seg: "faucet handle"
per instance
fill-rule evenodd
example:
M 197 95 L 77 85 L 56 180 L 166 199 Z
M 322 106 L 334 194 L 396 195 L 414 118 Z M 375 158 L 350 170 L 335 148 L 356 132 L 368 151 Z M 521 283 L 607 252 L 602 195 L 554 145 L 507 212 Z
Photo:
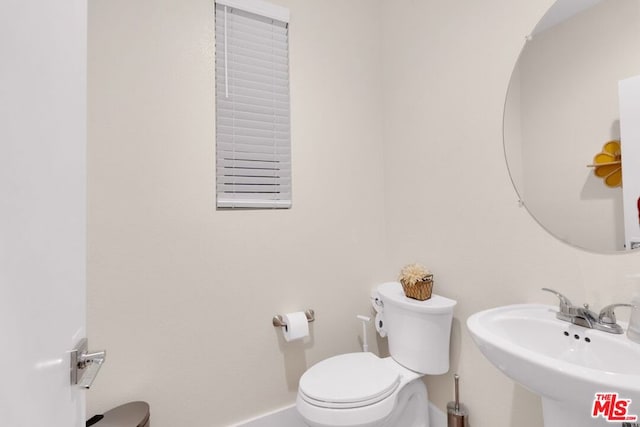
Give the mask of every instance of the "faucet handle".
M 632 304 L 624 303 L 617 304 L 611 304 L 606 306 L 600 311 L 599 318 L 599 322 L 603 324 L 616 324 L 617 322 L 614 310 L 617 307 L 636 307 Z
M 555 295 L 559 298 L 560 302 L 560 311 L 563 313 L 568 313 L 570 308 L 572 304 L 569 299 L 562 294 L 552 289 L 546 288 L 541 288 L 541 290 L 549 292 Z

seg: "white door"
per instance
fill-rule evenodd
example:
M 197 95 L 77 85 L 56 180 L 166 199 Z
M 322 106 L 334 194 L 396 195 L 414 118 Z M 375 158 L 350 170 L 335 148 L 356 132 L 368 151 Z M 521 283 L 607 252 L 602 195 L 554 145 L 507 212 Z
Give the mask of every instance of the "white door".
M 84 391 L 70 385 L 69 351 L 85 335 L 86 173 L 86 0 L 0 0 L 0 427 L 84 427 Z

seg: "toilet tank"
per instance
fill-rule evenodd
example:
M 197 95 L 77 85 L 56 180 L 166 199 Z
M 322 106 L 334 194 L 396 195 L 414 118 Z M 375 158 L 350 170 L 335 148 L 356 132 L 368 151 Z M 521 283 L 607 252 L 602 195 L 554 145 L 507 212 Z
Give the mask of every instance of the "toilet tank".
M 423 301 L 412 299 L 405 296 L 401 284 L 397 282 L 388 282 L 378 286 L 377 291 L 383 304 L 384 326 L 387 334 L 390 355 L 398 363 L 411 370 L 425 374 L 437 375 L 446 373 L 449 369 L 450 340 L 453 311 L 456 301 L 448 298 L 433 294 L 430 299 Z

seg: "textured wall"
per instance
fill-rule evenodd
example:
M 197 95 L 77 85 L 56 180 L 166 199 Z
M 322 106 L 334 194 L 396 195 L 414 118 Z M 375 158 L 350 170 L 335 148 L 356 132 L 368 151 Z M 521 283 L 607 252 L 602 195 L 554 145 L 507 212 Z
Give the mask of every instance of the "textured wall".
M 364 1 L 281 1 L 291 9 L 294 207 L 291 211 L 220 212 L 214 211 L 212 29 L 210 0 L 91 0 L 89 22 L 89 331 L 93 348 L 107 347 L 110 358 L 90 395 L 89 410 L 94 412 L 133 398 L 151 402 L 155 427 L 185 426 L 218 427 L 293 403 L 297 379 L 307 366 L 332 354 L 358 350 L 356 312 L 369 312 L 368 293 L 373 284 L 393 278 L 404 262 L 420 261 L 436 272 L 436 292 L 458 300 L 453 327 L 452 369 L 462 376 L 462 399 L 470 408 L 473 427 L 541 427 L 540 400 L 516 385 L 489 364 L 472 343 L 464 323 L 471 313 L 504 303 L 555 301 L 538 290 L 542 285 L 558 289 L 577 302 L 587 301 L 597 308 L 609 302 L 629 300 L 625 274 L 637 271 L 638 255 L 603 256 L 579 251 L 559 242 L 542 230 L 518 204 L 504 163 L 502 147 L 502 110 L 510 75 L 526 35 L 550 5 L 552 0 L 398 0 L 391 3 Z M 303 345 L 285 345 L 269 323 L 273 313 L 315 307 L 318 319 L 312 327 L 313 342 Z M 452 397 L 452 374 L 427 378 L 431 398 L 441 410 Z
M 386 279 L 381 270 L 385 254 L 381 101 L 380 8 L 369 1 L 281 1 L 291 9 L 291 86 L 293 161 L 293 209 L 282 211 L 215 211 L 214 129 L 213 6 L 212 0 L 91 0 L 89 20 L 89 331 L 93 348 L 108 348 L 108 361 L 90 393 L 89 415 L 131 399 L 146 399 L 152 406 L 154 427 L 222 426 L 293 402 L 299 377 L 308 365 L 333 354 L 359 350 L 357 313 L 369 313 L 369 288 Z M 314 308 L 318 319 L 312 326 L 312 343 L 286 344 L 271 323 L 272 314 Z
M 640 255 L 597 255 L 572 248 L 551 237 L 518 204 L 504 161 L 502 145 L 502 111 L 510 76 L 525 38 L 552 1 L 494 0 L 479 2 L 468 0 L 400 1 L 385 10 L 384 55 L 390 65 L 385 68 L 385 178 L 390 267 L 400 265 L 407 259 L 418 259 L 435 271 L 436 285 L 434 292 L 459 300 L 454 317 L 452 368 L 450 374 L 427 379 L 431 399 L 441 408 L 452 398 L 452 372 L 461 374 L 461 400 L 470 406 L 472 427 L 541 427 L 540 400 L 505 377 L 482 356 L 473 343 L 465 325 L 466 317 L 479 310 L 510 303 L 534 302 L 555 304 L 555 297 L 538 290 L 545 285 L 567 294 L 575 303 L 589 302 L 596 310 L 610 302 L 631 300 L 631 287 L 624 275 L 638 270 Z M 620 320 L 628 320 L 628 310 L 619 309 Z

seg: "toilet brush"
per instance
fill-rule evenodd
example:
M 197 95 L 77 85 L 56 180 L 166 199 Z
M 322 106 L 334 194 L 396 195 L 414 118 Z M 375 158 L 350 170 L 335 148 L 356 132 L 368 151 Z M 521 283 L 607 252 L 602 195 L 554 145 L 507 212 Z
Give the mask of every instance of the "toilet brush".
M 459 377 L 456 373 L 454 376 L 454 386 L 455 400 L 447 404 L 447 411 L 448 427 L 465 427 L 467 426 L 466 422 L 468 414 L 467 409 L 459 401 Z

